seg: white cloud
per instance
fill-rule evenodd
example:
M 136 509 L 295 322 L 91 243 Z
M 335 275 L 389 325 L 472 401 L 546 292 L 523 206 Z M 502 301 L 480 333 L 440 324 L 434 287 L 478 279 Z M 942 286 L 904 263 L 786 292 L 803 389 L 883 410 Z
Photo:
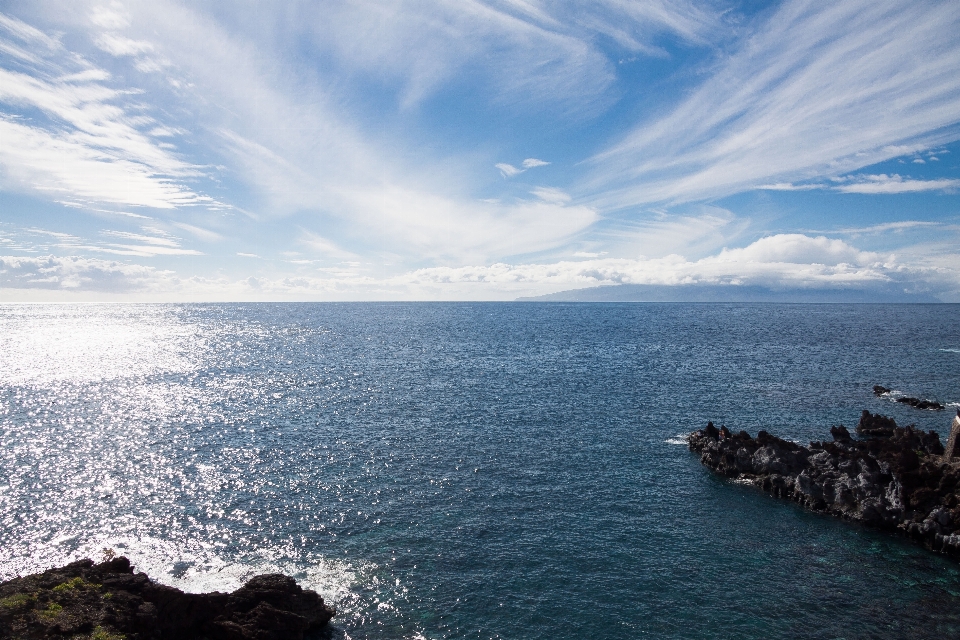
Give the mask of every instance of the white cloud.
M 175 227 L 186 231 L 204 242 L 217 242 L 223 239 L 223 236 L 213 231 L 190 224 L 178 222 L 172 222 L 171 224 Z
M 297 3 L 294 7 L 318 47 L 347 69 L 359 70 L 392 85 L 398 84 L 400 103 L 407 108 L 416 105 L 461 74 L 469 73 L 486 88 L 481 95 L 488 100 L 529 103 L 575 110 L 594 109 L 604 90 L 615 80 L 609 61 L 585 40 L 558 29 L 550 18 L 540 22 L 527 12 L 509 10 L 518 6 L 500 7 L 477 0 L 444 1 L 390 0 L 362 0 L 354 2 Z
M 180 247 L 179 242 L 172 238 L 168 237 L 147 236 L 147 235 L 118 231 L 109 230 L 101 232 L 107 236 L 114 237 L 126 240 L 131 240 L 157 246 L 168 247 Z
M 18 228 L 11 225 L 11 236 L 17 239 L 17 247 L 22 251 L 35 254 L 41 254 L 49 252 L 86 252 L 137 257 L 204 255 L 196 250 L 182 247 L 178 239 L 152 227 L 142 227 L 143 233 L 112 230 L 102 230 L 99 235 L 107 241 L 87 239 L 76 235 L 39 228 Z
M 201 251 L 176 247 L 160 246 L 153 244 L 134 244 L 106 243 L 99 245 L 76 245 L 71 248 L 109 254 L 140 257 L 200 255 L 204 255 Z
M 835 190 L 846 193 L 875 194 L 889 194 L 934 191 L 960 188 L 960 179 L 947 179 L 919 180 L 904 178 L 896 174 L 889 175 L 885 174 L 871 175 L 854 176 L 854 182 L 833 187 Z
M 101 83 L 111 77 L 106 71 L 93 67 L 76 55 L 55 48 L 54 52 L 28 74 L 0 68 L 0 103 L 5 104 L 7 114 L 0 117 L 0 163 L 4 187 L 46 193 L 56 199 L 74 199 L 87 202 L 122 204 L 164 208 L 213 202 L 183 184 L 183 180 L 199 177 L 200 171 L 155 143 L 138 128 L 153 121 L 140 113 L 133 114 L 122 105 L 131 92 L 111 89 Z M 20 118 L 16 112 L 38 110 L 46 119 L 36 117 Z
M 95 40 L 96 45 L 101 49 L 114 56 L 120 57 L 129 56 L 136 56 L 140 54 L 150 52 L 154 50 L 154 46 L 149 42 L 145 41 L 138 41 L 109 32 L 103 34 Z
M 892 231 L 897 233 L 912 229 L 938 227 L 942 226 L 941 223 L 926 221 L 896 221 L 894 222 L 882 223 L 865 227 L 845 228 L 836 230 L 836 233 L 851 234 L 862 234 L 883 233 Z
M 523 170 L 516 167 L 507 163 L 499 163 L 494 166 L 499 169 L 504 178 L 509 178 L 524 172 Z
M 560 189 L 545 187 L 537 187 L 530 192 L 543 201 L 552 204 L 565 205 L 571 201 L 571 196 L 567 193 Z
M 604 258 L 543 264 L 496 264 L 488 266 L 422 268 L 402 277 L 410 282 L 438 284 L 483 283 L 490 285 L 516 286 L 549 285 L 557 289 L 610 284 L 644 284 L 667 285 L 707 284 L 759 285 L 780 288 L 824 288 L 859 286 L 893 281 L 907 268 L 887 256 L 861 251 L 840 240 L 794 234 L 780 234 L 763 238 L 743 248 L 722 250 L 719 254 L 692 261 L 676 254 L 648 259 Z
M 813 264 L 833 266 L 846 265 L 865 265 L 876 264 L 882 260 L 878 254 L 860 251 L 842 240 L 828 238 L 824 236 L 811 237 L 801 234 L 778 234 L 760 239 L 742 249 L 724 249 L 715 258 L 716 263 L 807 264 Z
M 636 257 L 659 258 L 674 254 L 697 258 L 717 252 L 721 247 L 739 243 L 751 225 L 751 219 L 735 216 L 731 211 L 719 207 L 707 205 L 690 206 L 684 214 L 668 214 L 660 212 L 632 221 L 608 220 L 590 237 L 600 247 L 616 257 Z
M 760 185 L 754 188 L 761 190 L 786 191 L 800 191 L 826 189 L 847 193 L 874 194 L 889 194 L 952 190 L 960 187 L 960 179 L 940 179 L 924 180 L 905 178 L 897 174 L 879 174 L 869 175 L 862 174 L 830 178 L 833 184 L 817 183 L 800 184 L 784 183 L 779 183 Z
M 603 207 L 624 207 L 642 203 L 686 201 L 716 197 L 775 182 L 790 182 L 846 172 L 956 138 L 955 131 L 944 129 L 960 121 L 960 40 L 960 3 L 875 2 L 860 0 L 839 3 L 793 0 L 784 3 L 762 28 L 663 120 L 640 125 L 616 145 L 594 157 L 595 171 L 587 187 L 595 193 L 595 202 Z
M 534 158 L 526 158 L 522 163 L 523 168 L 526 169 L 550 165 L 552 163 Z
M 760 239 L 742 248 L 727 249 L 694 261 L 674 253 L 658 258 L 606 258 L 596 252 L 580 252 L 577 259 L 552 262 L 424 268 L 390 277 L 371 277 L 355 262 L 339 267 L 317 268 L 312 260 L 296 261 L 306 272 L 278 277 L 252 276 L 240 278 L 181 278 L 172 272 L 118 262 L 74 257 L 0 257 L 0 289 L 8 300 L 43 299 L 34 292 L 89 292 L 87 299 L 101 299 L 114 293 L 154 300 L 268 300 L 353 299 L 498 299 L 600 285 L 631 284 L 672 286 L 687 285 L 760 286 L 778 290 L 805 289 L 819 290 L 858 289 L 928 291 L 953 299 L 960 295 L 960 263 L 952 244 L 946 242 L 939 253 L 905 251 L 902 258 L 862 250 L 841 240 L 797 234 L 778 234 Z M 255 254 L 236 253 L 242 257 L 258 258 Z
M 10 16 L 0 13 L 0 28 L 22 42 L 34 44 L 38 44 L 48 50 L 53 51 L 60 48 L 60 43 L 55 39 L 50 37 L 46 34 L 32 26 L 22 21 Z
M 59 82 L 75 82 L 79 83 L 103 81 L 109 80 L 111 76 L 108 72 L 102 69 L 95 68 L 91 68 L 79 72 L 63 76 L 59 78 Z
M 378 191 L 353 190 L 340 193 L 345 207 L 366 216 L 369 222 L 364 232 L 368 241 L 375 240 L 385 247 L 395 247 L 407 254 L 412 253 L 423 259 L 460 263 L 497 256 L 517 255 L 550 249 L 565 242 L 597 221 L 598 217 L 593 209 L 577 205 L 568 206 L 544 201 L 519 201 L 508 205 L 463 201 L 399 186 L 386 185 Z M 402 239 L 403 244 L 398 246 L 397 238 Z
M 782 182 L 770 184 L 760 185 L 754 188 L 760 190 L 783 191 L 802 191 L 819 189 L 824 188 L 824 185 L 818 184 L 806 184 L 798 185 Z
M 608 36 L 630 50 L 657 55 L 661 51 L 652 43 L 654 35 L 658 32 L 672 33 L 691 43 L 703 44 L 715 35 L 721 21 L 719 12 L 708 2 L 689 2 L 685 0 L 670 2 L 655 0 L 644 2 L 635 2 L 628 0 L 595 0 L 584 2 L 577 2 L 569 9 L 573 14 L 570 18 L 594 29 L 598 32 Z
M 656 2 L 632 3 L 610 0 L 571 5 L 515 0 L 427 0 L 364 0 L 349 2 L 335 0 L 318 5 L 294 2 L 291 8 L 322 50 L 330 53 L 346 69 L 359 70 L 388 84 L 399 82 L 400 103 L 408 107 L 417 104 L 467 72 L 483 87 L 482 99 L 590 112 L 610 99 L 603 94 L 615 79 L 612 65 L 593 43 L 598 33 L 608 36 L 630 51 L 662 54 L 652 42 L 660 33 L 674 33 L 687 42 L 703 43 L 705 34 L 715 32 L 721 15 L 693 2 Z
M 90 13 L 90 21 L 95 25 L 106 29 L 115 30 L 122 29 L 130 26 L 130 16 L 124 9 L 123 5 L 118 2 L 113 2 L 111 6 L 100 5 L 94 7 Z
M 508 178 L 513 177 L 524 172 L 529 169 L 548 165 L 551 163 L 534 158 L 527 158 L 521 163 L 523 168 L 519 168 L 507 163 L 499 163 L 494 166 L 499 169 L 504 178 Z
M 358 256 L 351 252 L 345 250 L 333 242 L 317 234 L 307 231 L 303 231 L 299 242 L 303 245 L 309 248 L 312 253 L 318 254 L 323 258 L 329 260 L 355 260 Z
M 155 291 L 169 289 L 176 285 L 177 280 L 171 272 L 138 265 L 90 258 L 49 256 L 39 257 L 0 256 L 0 289 L 45 289 L 73 291 L 91 291 L 120 293 L 135 291 Z

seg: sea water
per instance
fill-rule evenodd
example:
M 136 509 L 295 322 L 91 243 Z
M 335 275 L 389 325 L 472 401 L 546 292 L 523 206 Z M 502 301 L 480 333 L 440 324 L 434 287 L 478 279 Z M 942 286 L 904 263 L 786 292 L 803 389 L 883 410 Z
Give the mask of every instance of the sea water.
M 812 513 L 711 474 L 685 446 L 685 435 L 711 421 L 754 433 L 760 429 L 803 443 L 828 437 L 831 424 L 854 426 L 863 408 L 946 435 L 960 396 L 960 308 L 955 305 L 898 305 L 414 303 L 408 304 L 2 305 L 0 317 L 0 580 L 114 549 L 159 581 L 190 591 L 233 590 L 254 573 L 285 571 L 338 606 L 333 638 L 855 638 L 956 637 L 960 630 L 960 565 L 897 537 Z M 874 383 L 949 405 L 945 412 L 920 411 L 871 394 Z

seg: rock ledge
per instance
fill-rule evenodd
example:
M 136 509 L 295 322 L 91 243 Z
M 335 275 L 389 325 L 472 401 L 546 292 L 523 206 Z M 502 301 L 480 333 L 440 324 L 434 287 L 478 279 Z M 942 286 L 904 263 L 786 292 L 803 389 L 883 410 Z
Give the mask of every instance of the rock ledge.
M 844 426 L 830 428 L 833 442 L 811 442 L 809 447 L 783 440 L 761 430 L 754 439 L 745 430 L 733 435 L 725 426 L 718 430 L 712 423 L 688 436 L 689 450 L 700 454 L 702 463 L 716 472 L 745 484 L 751 484 L 777 497 L 793 500 L 814 511 L 827 513 L 882 529 L 901 532 L 932 550 L 960 558 L 960 465 L 946 461 L 938 433 L 898 427 L 893 419 L 863 411 L 857 430 L 863 439 L 854 439 Z
M 302 589 L 293 578 L 279 574 L 256 575 L 234 593 L 189 594 L 175 588 L 154 583 L 145 573 L 135 573 L 128 559 L 120 557 L 98 564 L 88 559 L 36 574 L 0 583 L 0 638 L 86 638 L 92 640 L 301 640 L 305 634 L 322 628 L 336 614 L 315 591 Z

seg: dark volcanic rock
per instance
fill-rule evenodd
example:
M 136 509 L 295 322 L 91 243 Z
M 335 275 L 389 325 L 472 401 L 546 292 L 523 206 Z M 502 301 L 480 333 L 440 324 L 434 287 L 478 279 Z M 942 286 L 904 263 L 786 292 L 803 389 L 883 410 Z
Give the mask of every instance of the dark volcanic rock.
M 905 396 L 894 399 L 899 403 L 903 403 L 915 408 L 927 410 L 943 410 L 945 407 L 940 402 Z M 876 384 L 873 388 L 874 395 L 879 397 L 891 393 L 891 389 Z
M 931 410 L 943 410 L 945 406 L 936 401 L 921 399 L 913 397 L 900 397 L 895 400 L 899 403 L 907 404 L 910 406 L 918 409 Z
M 852 439 L 850 434 L 847 428 L 843 424 L 835 427 L 831 427 L 830 432 L 835 441 L 843 443 L 849 443 Z
M 856 428 L 857 434 L 881 437 L 889 437 L 893 435 L 897 426 L 893 418 L 882 416 L 878 414 L 870 414 L 868 410 L 863 410 L 861 417 Z
M 692 433 L 688 438 L 690 450 L 700 454 L 702 463 L 720 474 L 754 485 L 778 497 L 791 499 L 811 509 L 908 535 L 931 549 L 960 557 L 960 466 L 943 462 L 944 449 L 936 432 L 922 432 L 911 427 L 899 428 L 892 419 L 864 411 L 857 433 L 875 433 L 879 436 L 854 441 L 845 427 L 832 427 L 833 442 L 813 442 L 807 447 L 772 436 L 761 430 L 755 439 L 743 432 L 722 439 L 710 422 L 705 429 Z
M 99 564 L 83 560 L 39 574 L 14 579 L 0 584 L 0 638 L 93 638 L 97 640 L 253 640 L 274 640 L 303 639 L 304 633 L 325 626 L 335 613 L 315 591 L 304 590 L 291 578 L 277 574 L 256 576 L 234 593 L 187 594 L 175 588 L 153 583 L 145 573 L 135 573 L 127 558 L 121 557 Z

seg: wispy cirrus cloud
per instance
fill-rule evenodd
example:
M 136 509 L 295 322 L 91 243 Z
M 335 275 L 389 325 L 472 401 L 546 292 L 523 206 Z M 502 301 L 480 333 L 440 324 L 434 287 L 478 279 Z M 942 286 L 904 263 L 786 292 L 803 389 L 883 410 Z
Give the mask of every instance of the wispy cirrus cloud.
M 0 179 L 18 203 L 46 202 L 45 224 L 58 201 L 71 222 L 43 237 L 0 236 L 3 253 L 74 253 L 172 267 L 166 256 L 209 254 L 203 260 L 183 260 L 177 269 L 206 269 L 209 279 L 158 278 L 149 285 L 198 296 L 344 296 L 357 298 L 498 296 L 618 282 L 762 282 L 831 287 L 845 282 L 899 282 L 900 276 L 927 282 L 934 273 L 960 273 L 938 247 L 936 264 L 899 251 L 946 229 L 836 217 L 841 245 L 813 233 L 797 238 L 776 231 L 807 228 L 801 213 L 774 219 L 755 209 L 735 213 L 702 203 L 744 189 L 823 190 L 814 200 L 852 200 L 843 194 L 927 193 L 942 203 L 956 187 L 947 148 L 926 146 L 952 137 L 960 103 L 958 9 L 948 3 L 822 3 L 788 0 L 763 10 L 730 2 L 591 0 L 576 3 L 539 0 L 349 0 L 240 3 L 44 0 L 17 6 L 18 17 L 43 27 L 42 31 L 13 18 L 0 19 Z M 630 117 L 647 118 L 590 162 L 576 164 Z M 230 211 L 175 210 L 211 202 L 197 184 L 231 199 Z M 899 172 L 863 166 L 895 155 L 904 159 Z M 870 249 L 897 247 L 897 259 L 852 247 L 855 241 Z M 754 200 L 789 202 L 800 194 Z M 37 224 L 22 214 L 20 228 Z
M 525 172 L 529 169 L 546 166 L 552 163 L 535 158 L 527 158 L 521 163 L 521 167 L 519 168 L 508 163 L 498 163 L 494 166 L 499 169 L 504 178 L 510 178 Z
M 552 163 L 540 159 L 534 158 L 528 158 L 523 161 L 521 166 L 525 169 L 546 166 Z
M 907 220 L 905 221 L 897 221 L 861 227 L 851 227 L 838 229 L 833 233 L 848 234 L 875 234 L 891 232 L 900 233 L 905 231 L 918 229 L 942 227 L 942 223 L 930 221 Z
M 524 172 L 524 170 L 516 167 L 508 163 L 498 163 L 494 166 L 501 171 L 501 175 L 505 178 L 509 178 L 517 175 Z
M 139 257 L 203 255 L 200 251 L 182 246 L 180 239 L 154 227 L 145 226 L 142 233 L 114 230 L 101 230 L 94 239 L 73 234 L 34 227 L 21 229 L 13 228 L 8 232 L 20 250 L 31 254 L 56 253 L 95 253 Z
M 610 38 L 629 51 L 662 56 L 663 52 L 654 40 L 665 33 L 691 44 L 702 44 L 722 21 L 723 9 L 702 3 L 657 1 L 638 3 L 615 0 L 600 0 L 572 5 L 531 0 L 428 0 L 361 0 L 357 2 L 334 1 L 321 4 L 294 3 L 291 9 L 322 49 L 331 53 L 345 68 L 361 70 L 386 81 L 399 83 L 400 103 L 408 107 L 419 103 L 464 73 L 470 73 L 483 88 L 484 99 L 500 102 L 531 104 L 544 108 L 590 113 L 611 100 L 603 93 L 615 80 L 614 67 L 594 43 L 599 33 Z
M 179 81 L 178 99 L 192 105 L 223 105 L 223 109 L 201 110 L 204 118 L 196 127 L 209 133 L 206 142 L 217 149 L 229 163 L 232 175 L 239 176 L 256 197 L 249 209 L 256 220 L 304 214 L 317 220 L 305 228 L 325 228 L 324 221 L 337 220 L 337 245 L 346 252 L 361 253 L 373 245 L 405 259 L 426 260 L 453 259 L 459 261 L 535 251 L 561 242 L 595 222 L 597 213 L 587 207 L 545 203 L 538 199 L 500 204 L 478 200 L 466 185 L 437 171 L 443 163 L 419 157 L 420 165 L 412 164 L 378 135 L 368 135 L 324 86 L 310 79 L 274 73 L 283 63 L 282 57 L 271 57 L 271 48 L 251 48 L 248 42 L 209 15 L 178 3 L 162 2 L 132 6 L 124 37 L 145 41 L 149 32 L 155 55 L 170 61 L 171 82 Z M 179 125 L 169 122 L 162 133 Z M 297 6 L 310 15 L 309 6 Z
M 0 118 L 0 165 L 4 169 L 3 183 L 7 188 L 46 193 L 56 199 L 73 199 L 87 202 L 142 206 L 165 209 L 212 202 L 211 198 L 194 192 L 184 181 L 201 176 L 199 168 L 179 158 L 141 130 L 156 123 L 142 112 L 142 107 L 130 108 L 123 103 L 130 101 L 131 91 L 107 87 L 110 73 L 96 67 L 31 26 L 4 15 L 0 39 L 9 43 L 30 45 L 36 61 L 19 60 L 21 69 L 0 66 L 0 104 L 4 104 L 4 113 Z
M 754 188 L 761 190 L 783 191 L 831 190 L 846 193 L 871 194 L 889 194 L 912 193 L 935 191 L 951 191 L 960 187 L 960 179 L 943 178 L 939 179 L 915 179 L 908 177 L 903 177 L 898 174 L 859 174 L 834 178 L 829 182 L 803 183 L 799 184 L 785 183 L 779 183 L 760 185 Z
M 657 34 L 667 33 L 693 44 L 704 44 L 717 34 L 718 28 L 722 23 L 723 8 L 710 2 L 690 2 L 686 1 L 670 2 L 659 0 L 644 2 L 632 2 L 628 0 L 594 0 L 575 4 L 568 19 L 613 39 L 628 50 L 653 55 L 664 55 L 662 49 L 655 44 Z
M 792 0 L 783 4 L 767 23 L 668 116 L 656 122 L 645 123 L 593 159 L 593 175 L 584 187 L 594 193 L 593 202 L 607 209 L 647 203 L 688 201 L 716 197 L 772 183 L 839 174 L 955 138 L 957 131 L 944 129 L 960 123 L 960 40 L 960 5 L 955 3 L 871 2 L 865 0 L 837 3 Z
M 852 177 L 851 182 L 834 186 L 833 189 L 844 193 L 881 194 L 915 193 L 929 191 L 940 191 L 960 188 L 960 179 L 942 179 L 924 180 L 904 178 L 896 174 L 879 174 L 877 175 L 864 175 Z

